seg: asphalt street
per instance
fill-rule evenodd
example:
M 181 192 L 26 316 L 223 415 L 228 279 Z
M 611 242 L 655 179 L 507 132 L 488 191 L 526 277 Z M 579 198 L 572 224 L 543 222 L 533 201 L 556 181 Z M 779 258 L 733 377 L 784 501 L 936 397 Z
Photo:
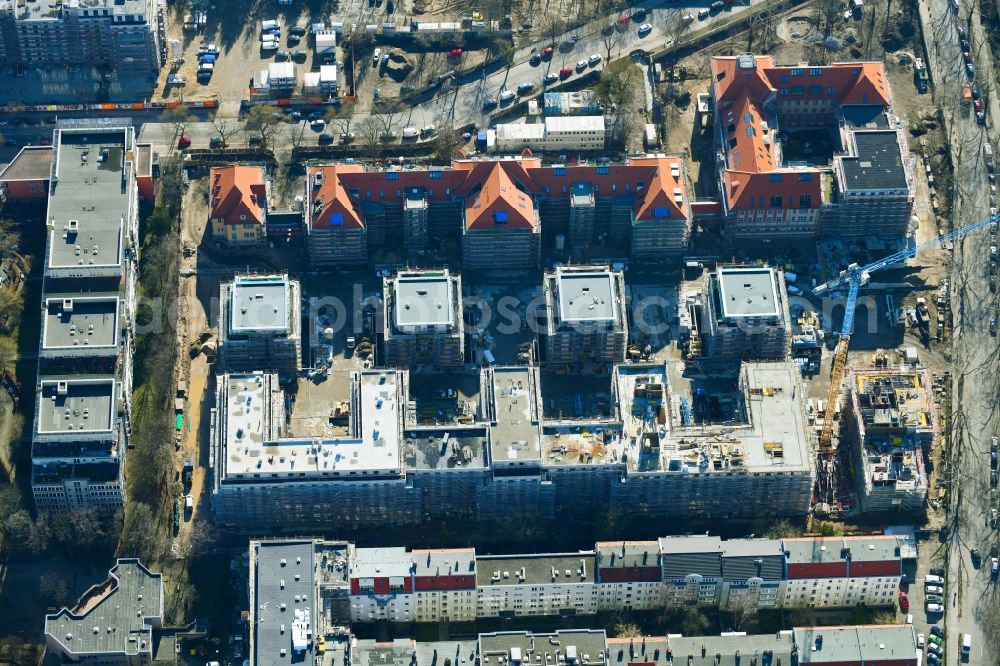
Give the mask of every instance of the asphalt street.
M 952 278 L 954 328 L 954 397 L 952 451 L 957 480 L 952 483 L 952 503 L 948 550 L 948 572 L 944 615 L 926 615 L 923 608 L 913 608 L 918 631 L 926 634 L 930 623 L 944 624 L 948 635 L 944 664 L 959 664 L 963 633 L 972 635 L 972 652 L 968 664 L 995 663 L 994 650 L 984 639 L 983 620 L 996 587 L 989 574 L 989 551 L 997 535 L 989 526 L 990 505 L 989 452 L 991 435 L 1000 431 L 995 411 L 998 382 L 997 340 L 989 334 L 989 321 L 996 313 L 995 297 L 989 290 L 989 231 L 969 235 L 956 245 Z M 974 60 L 979 81 L 994 81 L 988 46 L 980 51 L 984 37 L 977 15 L 971 17 L 965 6 L 956 14 L 948 0 L 920 0 L 919 6 L 928 45 L 929 64 L 933 73 L 935 101 L 942 106 L 949 130 L 956 185 L 956 228 L 989 216 L 991 187 L 988 181 L 982 144 L 989 138 L 987 129 L 978 125 L 972 112 L 965 112 L 957 102 L 962 96 L 962 85 L 968 81 L 958 30 L 960 26 L 970 33 L 972 51 Z M 982 568 L 974 567 L 969 553 L 977 547 L 985 559 Z M 988 124 L 997 127 L 996 104 L 988 107 Z M 917 583 L 922 588 L 928 564 L 921 557 L 923 570 L 918 572 Z

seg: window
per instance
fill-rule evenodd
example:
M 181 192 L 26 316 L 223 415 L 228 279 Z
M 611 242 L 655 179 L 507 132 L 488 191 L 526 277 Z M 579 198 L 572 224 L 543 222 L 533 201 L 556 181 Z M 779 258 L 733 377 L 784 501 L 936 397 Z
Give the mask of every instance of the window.
M 747 113 L 743 116 L 743 120 L 745 124 L 750 125 L 752 122 L 752 115 L 751 113 Z
M 557 167 L 553 168 L 553 174 L 556 176 L 565 176 L 566 174 L 566 168 L 564 167 Z
M 770 208 L 782 208 L 782 197 L 779 195 L 775 196 L 770 196 Z
M 496 225 L 505 225 L 507 220 L 507 212 L 503 211 L 496 211 L 494 214 L 494 221 Z
M 747 127 L 745 131 L 747 136 L 748 137 L 752 138 L 755 134 L 755 128 L 751 127 Z
M 812 180 L 812 173 L 804 172 L 806 173 L 800 173 L 798 177 L 799 182 L 800 181 L 807 182 Z
M 799 208 L 811 208 L 811 195 L 807 195 L 803 194 L 805 195 L 800 195 L 799 200 Z
M 444 176 L 442 171 L 431 171 L 429 174 L 429 178 L 432 179 L 440 179 Z
M 736 127 L 735 123 L 731 123 L 727 128 L 727 134 L 730 134 L 735 133 Z
M 836 88 L 831 86 L 827 88 L 827 94 L 832 96 L 836 94 Z
M 608 166 L 598 166 L 596 171 L 598 175 L 606 175 L 608 174 L 610 170 Z
M 809 71 L 809 75 L 812 76 L 821 76 L 823 71 L 819 68 L 810 68 Z
M 333 213 L 330 217 L 330 224 L 333 226 L 343 226 L 344 222 L 344 218 L 343 214 L 339 213 Z
M 781 83 L 788 83 L 789 79 L 790 78 L 786 75 L 781 75 L 779 79 Z
M 395 171 L 387 171 L 385 174 L 386 180 L 398 180 L 399 178 L 399 172 Z
M 821 85 L 815 84 L 809 86 L 809 94 L 812 96 L 821 96 L 823 89 Z
M 781 88 L 780 91 L 780 95 L 785 96 L 789 95 L 788 94 L 788 89 L 786 88 Z
M 755 201 L 754 197 L 750 196 L 752 197 L 748 197 L 748 201 L 749 207 L 754 207 Z
M 867 94 L 863 94 L 862 97 L 862 102 L 866 104 L 868 103 L 868 96 Z
M 771 173 L 773 174 L 769 174 L 769 181 L 774 182 L 782 182 L 783 180 L 783 174 L 779 173 Z
M 801 85 L 793 85 L 791 88 L 791 95 L 795 96 L 799 96 L 803 95 L 804 91 L 804 87 Z
M 759 206 L 763 208 L 765 205 L 765 199 L 762 195 L 760 198 L 759 196 Z
M 669 209 L 665 207 L 656 207 L 653 212 L 654 218 L 665 218 L 669 217 Z
M 802 76 L 803 74 L 803 69 L 799 68 L 795 68 L 791 70 L 791 75 L 794 76 Z

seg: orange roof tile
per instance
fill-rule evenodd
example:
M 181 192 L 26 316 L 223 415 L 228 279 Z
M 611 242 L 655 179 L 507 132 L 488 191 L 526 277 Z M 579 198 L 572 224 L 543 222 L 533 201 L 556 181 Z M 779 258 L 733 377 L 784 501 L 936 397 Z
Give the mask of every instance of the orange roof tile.
M 470 230 L 491 230 L 501 225 L 507 228 L 532 229 L 538 227 L 538 217 L 533 200 L 530 194 L 518 189 L 508 170 L 499 163 L 494 163 L 478 192 L 470 191 L 466 197 L 465 214 L 466 228 Z
M 210 204 L 210 219 L 220 219 L 226 224 L 263 224 L 266 199 L 263 167 L 235 166 L 213 167 L 210 176 L 211 195 Z
M 687 218 L 687 200 L 683 165 L 679 157 L 657 157 L 653 158 L 631 158 L 628 165 L 637 167 L 648 166 L 656 167 L 647 185 L 636 195 L 636 210 L 635 217 L 637 221 L 660 219 L 670 219 Z
M 362 173 L 364 168 L 359 165 L 335 165 L 329 166 L 310 167 L 307 171 L 307 182 L 310 190 L 307 208 L 307 223 L 311 229 L 327 229 L 335 227 L 342 229 L 359 229 L 364 227 L 359 205 L 345 188 L 340 177 L 345 174 Z M 320 175 L 320 181 L 317 186 L 316 175 Z

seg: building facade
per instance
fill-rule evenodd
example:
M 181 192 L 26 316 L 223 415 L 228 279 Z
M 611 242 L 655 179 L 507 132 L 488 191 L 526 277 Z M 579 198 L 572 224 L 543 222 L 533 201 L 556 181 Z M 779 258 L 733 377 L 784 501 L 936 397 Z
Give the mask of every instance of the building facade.
M 712 57 L 711 93 L 715 101 L 713 122 L 720 151 L 719 180 L 726 235 L 734 239 L 785 239 L 840 236 L 898 239 L 907 234 L 915 193 L 911 157 L 894 112 L 888 79 L 882 62 L 842 62 L 820 67 L 778 67 L 771 56 L 742 55 Z M 828 163 L 822 164 L 822 151 L 829 149 Z M 829 136 L 818 136 L 824 126 Z
M 213 237 L 221 244 L 236 248 L 260 245 L 266 241 L 267 193 L 263 167 L 233 165 L 222 167 L 212 167 L 210 175 L 210 205 L 209 220 Z
M 92 507 L 109 514 L 123 509 L 124 466 L 130 431 L 139 193 L 134 173 L 134 128 L 124 124 L 84 121 L 60 124 L 54 132 L 52 178 L 47 205 L 47 237 L 42 292 L 42 321 L 32 443 L 32 492 L 39 512 L 63 513 Z
M 221 283 L 220 292 L 219 331 L 219 350 L 221 361 L 228 370 L 275 370 L 293 376 L 301 365 L 301 335 L 300 288 L 298 281 L 289 279 L 287 275 L 237 276 L 232 282 Z
M 564 365 L 578 367 L 589 364 L 599 367 L 624 362 L 628 336 L 627 313 L 623 272 L 609 270 L 602 267 L 575 267 L 559 267 L 545 274 L 543 284 L 546 314 L 546 362 L 551 365 Z
M 105 66 L 132 73 L 157 74 L 163 63 L 165 22 L 163 5 L 156 0 L 71 0 L 62 4 L 18 3 L 13 0 L 5 0 L 0 6 L 0 55 L 5 63 L 31 67 L 49 67 L 71 65 Z
M 766 267 L 721 266 L 707 276 L 706 294 L 700 330 L 706 356 L 712 359 L 725 361 L 744 360 L 780 360 L 786 358 L 791 338 L 791 324 L 784 278 L 780 271 Z

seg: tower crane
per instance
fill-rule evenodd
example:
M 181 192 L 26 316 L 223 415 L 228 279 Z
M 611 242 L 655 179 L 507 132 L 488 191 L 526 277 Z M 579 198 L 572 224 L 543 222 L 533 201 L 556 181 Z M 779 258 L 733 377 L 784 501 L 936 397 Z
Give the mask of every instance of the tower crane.
M 860 288 L 869 281 L 871 273 L 899 263 L 914 257 L 925 250 L 934 249 L 993 223 L 1000 221 L 1000 215 L 993 214 L 984 219 L 957 229 L 926 242 L 903 250 L 866 265 L 851 264 L 836 277 L 814 288 L 813 293 L 819 295 L 847 287 L 847 299 L 842 326 L 834 353 L 830 385 L 824 422 L 819 441 L 820 454 L 828 453 L 832 450 L 833 415 L 846 364 L 849 343 L 852 332 L 856 305 Z

